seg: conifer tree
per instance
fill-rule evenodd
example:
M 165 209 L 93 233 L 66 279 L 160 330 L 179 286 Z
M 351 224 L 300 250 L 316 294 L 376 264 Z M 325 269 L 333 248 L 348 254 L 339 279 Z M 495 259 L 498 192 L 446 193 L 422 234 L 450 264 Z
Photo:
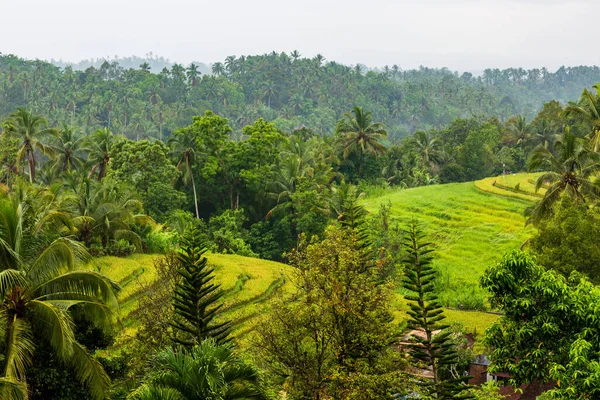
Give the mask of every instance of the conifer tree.
M 453 378 L 445 371 L 445 367 L 457 363 L 457 354 L 456 345 L 452 339 L 450 330 L 442 322 L 445 318 L 442 308 L 434 291 L 435 271 L 432 265 L 432 252 L 431 243 L 425 242 L 425 235 L 414 222 L 406 230 L 403 246 L 406 250 L 404 275 L 402 285 L 410 293 L 404 296 L 409 302 L 410 309 L 408 313 L 410 317 L 409 326 L 413 329 L 422 331 L 425 337 L 413 335 L 413 343 L 410 348 L 410 354 L 417 364 L 430 366 L 433 373 L 433 381 L 423 382 L 422 386 L 426 394 L 435 399 L 467 399 L 473 396 L 462 394 L 467 388 L 466 383 L 467 377 Z
M 206 250 L 203 246 L 199 230 L 195 227 L 191 227 L 186 233 L 182 239 L 180 247 L 180 252 L 177 256 L 180 265 L 177 272 L 181 279 L 176 285 L 173 297 L 173 302 L 175 317 L 171 324 L 176 330 L 173 341 L 186 347 L 192 347 L 207 338 L 214 338 L 217 343 L 223 343 L 228 341 L 230 322 L 215 322 L 222 304 L 217 304 L 223 294 L 219 289 L 220 285 L 213 283 L 213 269 L 207 266 L 207 259 L 203 256 Z

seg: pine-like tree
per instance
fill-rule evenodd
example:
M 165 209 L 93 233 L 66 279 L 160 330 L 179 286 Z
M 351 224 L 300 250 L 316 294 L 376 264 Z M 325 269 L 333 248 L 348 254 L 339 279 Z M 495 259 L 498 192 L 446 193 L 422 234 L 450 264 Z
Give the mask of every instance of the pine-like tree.
M 442 308 L 434 291 L 435 271 L 432 265 L 432 252 L 431 243 L 425 242 L 425 234 L 418 228 L 417 224 L 413 222 L 406 231 L 403 246 L 406 250 L 404 275 L 402 285 L 410 293 L 404 296 L 409 302 L 410 309 L 408 313 L 410 317 L 409 326 L 413 329 L 422 331 L 425 337 L 413 335 L 413 343 L 408 351 L 417 364 L 430 366 L 433 373 L 433 381 L 423 382 L 422 386 L 427 395 L 435 399 L 466 399 L 474 398 L 470 395 L 461 394 L 468 388 L 466 384 L 467 377 L 456 378 L 449 376 L 445 367 L 457 363 L 457 354 L 456 345 L 451 336 L 451 331 L 441 323 L 445 318 Z
M 229 341 L 230 321 L 220 322 L 215 321 L 222 305 L 218 303 L 223 294 L 219 289 L 220 285 L 212 283 L 214 270 L 207 265 L 207 259 L 203 256 L 206 250 L 203 246 L 199 230 L 195 227 L 191 227 L 182 238 L 178 259 L 181 264 L 177 271 L 181 278 L 176 285 L 173 297 L 173 302 L 175 317 L 171 325 L 177 330 L 173 338 L 174 342 L 189 348 L 200 343 L 207 338 L 214 338 L 216 342 L 220 344 Z

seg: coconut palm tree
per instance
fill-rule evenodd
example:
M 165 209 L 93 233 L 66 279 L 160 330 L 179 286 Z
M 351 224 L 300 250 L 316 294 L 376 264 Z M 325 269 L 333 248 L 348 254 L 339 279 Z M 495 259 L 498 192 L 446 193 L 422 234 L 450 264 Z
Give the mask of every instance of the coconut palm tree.
M 176 132 L 169 138 L 168 143 L 173 153 L 176 154 L 179 159 L 177 166 L 178 169 L 183 172 L 182 180 L 187 185 L 191 184 L 193 190 L 196 215 L 199 219 L 199 214 L 197 192 L 194 177 L 193 169 L 196 159 L 197 138 L 196 133 L 189 129 L 184 129 Z
M 82 245 L 65 235 L 72 229 L 71 221 L 47 193 L 32 190 L 21 184 L 9 197 L 0 201 L 0 315 L 0 326 L 3 356 L 0 366 L 0 398 L 5 399 L 19 398 L 18 393 L 26 397 L 25 381 L 36 344 L 45 341 L 49 344 L 60 360 L 71 366 L 76 378 L 84 384 L 94 399 L 107 399 L 110 382 L 102 367 L 75 338 L 71 311 L 81 313 L 101 327 L 108 327 L 118 306 L 115 293 L 118 287 L 107 278 L 93 271 L 78 268 L 89 256 Z
M 17 159 L 19 163 L 26 159 L 29 167 L 29 174 L 30 182 L 35 182 L 35 176 L 36 166 L 35 151 L 37 150 L 46 155 L 52 155 L 51 148 L 44 144 L 42 140 L 44 136 L 52 134 L 53 130 L 46 127 L 47 122 L 42 116 L 36 115 L 29 111 L 23 108 L 18 108 L 16 112 L 10 115 L 6 128 L 7 132 L 13 137 L 17 137 L 22 140 L 17 155 Z
M 570 105 L 565 110 L 565 114 L 573 116 L 577 116 L 591 125 L 592 130 L 589 136 L 593 150 L 597 152 L 600 151 L 600 83 L 596 83 L 593 87 L 596 91 L 596 95 L 593 94 L 585 88 L 582 93 L 578 102 Z
M 582 139 L 576 137 L 567 130 L 559 141 L 554 144 L 554 153 L 544 146 L 540 145 L 533 151 L 528 170 L 546 170 L 536 181 L 536 193 L 543 185 L 550 185 L 541 201 L 530 211 L 531 219 L 527 222 L 536 224 L 551 212 L 554 205 L 562 193 L 566 193 L 578 202 L 585 202 L 587 198 L 596 199 L 600 194 L 600 188 L 592 183 L 589 178 L 600 170 L 600 164 L 598 160 L 598 154 L 592 151 Z
M 55 157 L 51 169 L 54 174 L 62 173 L 62 172 L 80 169 L 85 163 L 83 156 L 83 154 L 87 149 L 85 146 L 85 139 L 82 137 L 77 137 L 74 130 L 63 123 L 63 127 L 55 134 L 55 144 L 51 145 Z
M 379 141 L 387 137 L 387 132 L 381 122 L 374 123 L 372 113 L 363 111 L 362 107 L 355 106 L 351 113 L 345 113 L 344 118 L 337 126 L 337 131 L 341 136 L 343 140 L 343 157 L 347 158 L 354 152 L 359 152 L 359 167 L 358 176 L 362 178 L 362 170 L 364 159 L 364 153 L 369 152 L 375 154 L 381 154 L 385 152 L 387 148 Z
M 122 239 L 126 240 L 140 250 L 142 241 L 138 234 L 133 231 L 134 224 L 152 224 L 153 220 L 142 212 L 142 204 L 133 192 L 112 182 L 108 183 L 94 181 L 86 177 L 75 174 L 68 174 L 65 179 L 65 186 L 69 189 L 73 199 L 72 204 L 72 216 L 73 232 L 88 248 L 94 237 L 98 238 L 105 250 L 111 241 Z
M 213 399 L 218 400 L 236 400 L 267 399 L 262 389 L 260 378 L 257 369 L 238 358 L 229 345 L 217 345 L 213 339 L 207 339 L 189 351 L 168 349 L 159 353 L 154 360 L 154 372 L 150 374 L 150 382 L 137 389 L 129 398 L 136 400 L 164 400 L 168 399 L 191 400 Z
M 431 170 L 437 165 L 440 153 L 438 140 L 430 135 L 429 133 L 422 131 L 418 131 L 414 134 L 412 142 L 421 158 L 421 168 Z
M 518 145 L 522 145 L 529 140 L 531 131 L 531 127 L 523 116 L 519 115 L 512 118 L 507 122 L 506 127 L 507 130 L 505 142 Z
M 225 67 L 222 62 L 217 62 L 212 65 L 212 73 L 217 76 L 224 75 L 226 71 L 225 68 Z
M 188 79 L 188 81 L 192 86 L 196 86 L 200 73 L 196 64 L 192 63 L 191 63 L 186 70 L 186 75 Z
M 106 176 L 110 157 L 111 148 L 115 140 L 114 134 L 106 128 L 97 131 L 89 137 L 88 145 L 90 153 L 88 159 L 93 164 L 90 174 L 90 178 L 97 174 L 97 180 L 100 181 Z

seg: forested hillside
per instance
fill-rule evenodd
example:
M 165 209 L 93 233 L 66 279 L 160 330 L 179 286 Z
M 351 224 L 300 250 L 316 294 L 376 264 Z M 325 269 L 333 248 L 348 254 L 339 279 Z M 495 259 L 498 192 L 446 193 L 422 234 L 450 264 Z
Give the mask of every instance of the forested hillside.
M 408 398 L 500 400 L 496 381 L 472 387 L 467 376 L 476 351 L 485 351 L 491 362 L 488 370 L 512 386 L 547 383 L 555 399 L 598 397 L 599 355 L 600 252 L 596 241 L 600 233 L 600 83 L 598 67 L 563 68 L 552 74 L 544 70 L 486 70 L 482 78 L 436 69 L 367 71 L 293 53 L 235 58 L 212 64 L 212 75 L 200 74 L 198 65 L 174 65 L 154 74 L 148 61 L 128 70 L 109 62 L 80 71 L 7 55 L 0 57 L 0 399 L 121 400 L 191 399 L 370 400 Z
M 199 64 L 167 66 L 166 61 L 155 57 L 147 61 L 135 58 L 121 59 L 123 63 L 90 61 L 94 66 L 81 71 L 69 66 L 62 68 L 40 61 L 27 61 L 11 55 L 0 55 L 0 117 L 4 117 L 21 105 L 47 116 L 52 126 L 63 120 L 88 132 L 104 127 L 132 138 L 167 138 L 177 128 L 185 125 L 192 117 L 209 109 L 229 119 L 236 133 L 259 117 L 275 122 L 278 128 L 288 131 L 303 125 L 321 134 L 332 133 L 336 123 L 346 111 L 358 104 L 373 112 L 376 120 L 385 123 L 392 139 L 402 137 L 419 129 L 440 128 L 459 117 L 477 116 L 487 118 L 494 116 L 504 120 L 517 113 L 531 119 L 550 99 L 565 103 L 577 99 L 581 89 L 600 81 L 600 69 L 596 67 L 563 67 L 552 73 L 545 69 L 487 69 L 480 78 L 468 73 L 459 74 L 445 69 L 402 70 L 398 65 L 384 67 L 380 72 L 368 71 L 360 65 L 350 66 L 328 61 L 321 55 L 305 59 L 295 50 L 290 53 L 274 53 L 257 56 L 227 57 L 225 61 L 212 64 L 212 74 L 202 74 Z M 159 73 L 149 72 L 155 66 L 163 67 Z

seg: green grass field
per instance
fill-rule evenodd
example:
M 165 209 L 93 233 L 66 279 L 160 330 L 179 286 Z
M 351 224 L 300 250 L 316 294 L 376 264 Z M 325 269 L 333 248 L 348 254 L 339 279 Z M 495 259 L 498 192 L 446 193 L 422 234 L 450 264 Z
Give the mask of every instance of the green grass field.
M 540 198 L 534 192 L 535 174 L 519 174 L 496 178 L 489 178 L 475 182 L 440 185 L 401 190 L 389 190 L 377 197 L 365 199 L 365 206 L 371 212 L 376 212 L 382 204 L 390 203 L 393 218 L 401 224 L 405 224 L 415 219 L 422 223 L 436 249 L 436 259 L 435 264 L 441 273 L 441 298 L 450 306 L 471 306 L 484 303 L 484 293 L 479 287 L 478 281 L 486 267 L 499 260 L 504 252 L 519 247 L 533 233 L 532 228 L 525 228 L 524 209 Z M 294 269 L 286 264 L 234 255 L 206 254 L 210 264 L 214 269 L 217 280 L 225 292 L 224 301 L 225 318 L 235 320 L 234 333 L 243 343 L 247 333 L 258 323 L 270 299 L 279 292 L 289 292 L 293 290 Z M 136 254 L 126 258 L 104 257 L 95 260 L 93 268 L 109 276 L 124 288 L 119 296 L 121 301 L 121 318 L 125 328 L 121 338 L 131 337 L 136 331 L 136 323 L 128 315 L 136 309 L 140 286 L 138 282 L 151 282 L 158 278 L 154 267 L 154 259 L 160 256 Z M 485 329 L 499 317 L 491 313 L 446 309 L 447 323 L 460 322 L 468 332 L 478 332 L 478 341 L 482 338 Z M 405 320 L 407 307 L 399 290 L 393 305 L 398 322 Z
M 390 204 L 392 216 L 402 226 L 414 219 L 422 224 L 435 248 L 435 264 L 440 273 L 441 298 L 447 305 L 473 307 L 483 302 L 484 294 L 479 287 L 478 280 L 486 268 L 501 258 L 504 252 L 521 246 L 533 234 L 533 228 L 525 226 L 524 210 L 539 199 L 534 192 L 534 184 L 537 174 L 517 174 L 504 177 L 490 178 L 475 182 L 446 184 L 408 189 L 390 190 L 381 196 L 365 199 L 364 205 L 371 212 L 377 212 L 382 204 Z M 514 189 L 519 183 L 518 192 L 494 186 L 494 182 L 502 183 L 503 187 Z

